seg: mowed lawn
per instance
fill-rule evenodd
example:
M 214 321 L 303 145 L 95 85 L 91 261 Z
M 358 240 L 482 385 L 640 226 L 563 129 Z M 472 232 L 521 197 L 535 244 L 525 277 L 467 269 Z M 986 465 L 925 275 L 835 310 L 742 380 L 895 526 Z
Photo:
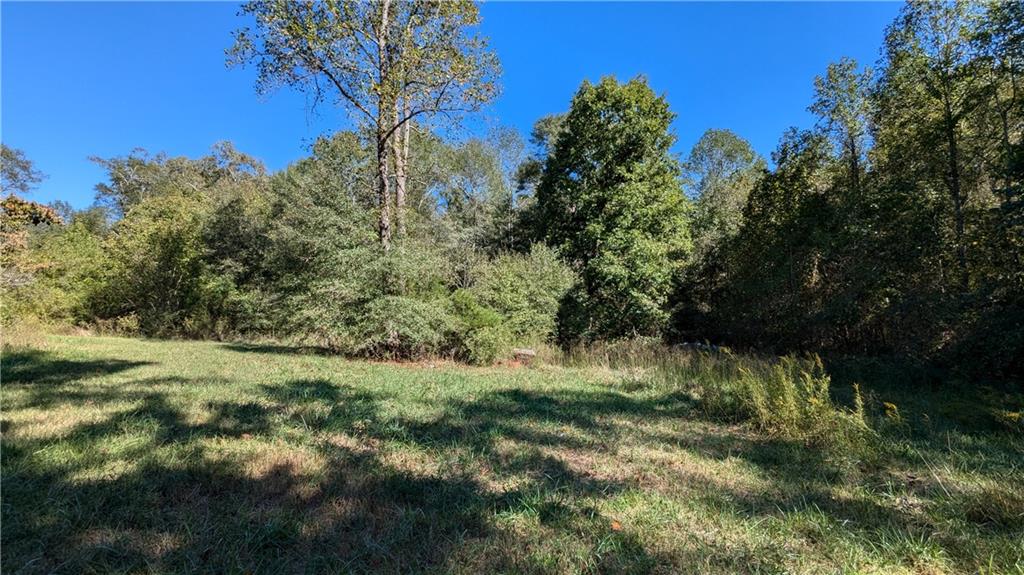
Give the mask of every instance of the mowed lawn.
M 895 425 L 875 440 L 886 443 L 885 455 L 862 461 L 829 454 L 822 449 L 755 433 L 742 424 L 708 420 L 683 381 L 676 389 L 643 384 L 643 377 L 604 368 L 473 368 L 444 363 L 407 365 L 361 362 L 279 348 L 196 342 L 166 342 L 111 338 L 51 337 L 39 349 L 5 351 L 2 369 L 2 567 L 4 573 L 174 572 L 251 573 L 439 572 L 444 573 L 1024 573 L 1024 519 L 1017 515 L 1024 487 L 1024 440 L 1011 430 L 962 428 L 937 413 L 924 417 L 903 406 L 907 429 Z

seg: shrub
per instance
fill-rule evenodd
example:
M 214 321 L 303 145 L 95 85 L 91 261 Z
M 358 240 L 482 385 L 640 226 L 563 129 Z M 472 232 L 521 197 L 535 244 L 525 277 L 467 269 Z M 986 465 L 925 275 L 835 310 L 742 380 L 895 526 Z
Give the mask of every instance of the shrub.
M 120 336 L 128 336 L 137 335 L 140 331 L 138 316 L 133 313 L 128 315 L 107 319 L 100 319 L 95 321 L 92 326 L 95 331 L 101 335 Z
M 497 312 L 503 317 L 509 333 L 523 344 L 541 343 L 553 334 L 560 302 L 575 281 L 575 274 L 560 261 L 554 250 L 542 245 L 535 245 L 527 255 L 504 254 L 476 267 L 472 274 L 474 282 L 470 290 L 477 301 Z
M 447 309 L 447 263 L 438 251 L 426 246 L 396 246 L 387 254 L 374 245 L 357 244 L 330 250 L 317 248 L 308 255 L 309 260 L 293 274 L 283 269 L 271 289 L 279 333 L 343 352 L 374 357 L 413 358 L 425 355 L 440 355 L 446 352 L 443 345 L 450 331 Z M 438 332 L 428 336 L 421 328 L 424 324 Z M 435 326 L 439 321 L 420 321 L 428 318 L 442 319 L 443 328 Z M 388 318 L 388 306 L 393 306 L 396 317 Z
M 35 316 L 15 316 L 8 321 L 0 325 L 0 348 L 4 352 L 25 349 L 40 349 L 45 348 L 46 342 L 44 334 L 46 333 L 45 326 Z
M 266 294 L 255 304 L 270 307 L 268 326 L 263 328 L 272 334 L 324 346 L 336 351 L 379 357 L 411 356 L 423 353 L 441 354 L 442 344 L 423 349 L 428 342 L 440 342 L 448 333 L 425 335 L 420 319 L 444 313 L 426 308 L 446 305 L 452 268 L 445 253 L 432 242 L 408 239 L 396 242 L 388 253 L 381 249 L 373 233 L 367 214 L 345 194 L 324 186 L 319 177 L 311 179 L 298 166 L 275 177 L 273 182 L 276 198 L 272 206 L 264 266 Z M 388 305 L 409 313 L 401 317 L 387 318 Z
M 370 294 L 397 295 L 426 301 L 444 297 L 448 294 L 453 278 L 452 264 L 448 255 L 437 245 L 428 240 L 398 242 L 388 251 L 381 250 L 375 244 L 360 281 L 364 283 L 363 290 Z M 354 273 L 350 268 L 346 273 Z
M 255 334 L 268 331 L 269 323 L 266 318 L 270 314 L 264 294 L 257 289 L 248 289 L 239 287 L 230 273 L 217 273 L 207 272 L 197 287 L 198 297 L 197 303 L 184 320 L 180 329 L 184 333 L 199 337 L 209 337 L 222 339 L 239 334 Z
M 489 365 L 509 354 L 510 348 L 509 342 L 510 338 L 508 331 L 501 325 L 479 328 L 464 334 L 461 341 L 463 359 L 475 365 Z
M 4 298 L 4 316 L 9 321 L 15 318 L 33 317 L 44 323 L 56 325 L 66 325 L 89 317 L 88 301 L 101 284 L 105 267 L 105 256 L 100 238 L 78 223 L 68 226 L 35 226 L 25 234 L 26 248 L 22 252 L 15 268 L 25 273 L 7 291 Z
M 104 288 L 97 293 L 93 303 L 101 319 L 134 314 L 138 317 L 140 331 L 148 336 L 181 333 L 184 323 L 202 303 L 201 287 L 208 271 L 203 260 L 204 250 L 201 234 L 205 209 L 200 199 L 177 195 L 164 195 L 147 198 L 132 208 L 115 227 L 105 246 L 112 262 Z
M 35 252 L 41 264 L 36 276 L 36 283 L 41 293 L 37 293 L 34 298 L 38 316 L 50 321 L 65 324 L 86 322 L 91 316 L 90 304 L 97 291 L 104 289 L 104 273 L 108 264 L 101 237 L 94 233 L 82 222 L 75 223 L 47 234 L 42 238 Z
M 438 302 L 423 301 L 401 296 L 383 296 L 368 303 L 363 309 L 358 321 L 351 332 L 352 351 L 358 354 L 379 359 L 417 359 L 437 354 L 443 350 L 443 345 L 452 327 L 451 316 L 446 312 L 443 300 Z
M 211 251 L 206 226 L 211 219 L 210 204 L 205 198 L 169 193 L 142 199 L 114 227 L 103 247 L 110 264 L 109 269 L 97 282 L 100 287 L 90 292 L 88 305 L 99 329 L 123 334 L 134 324 L 138 333 L 155 336 L 175 335 L 222 338 L 261 326 L 256 316 L 265 307 L 258 290 L 238 286 L 238 273 L 227 256 L 211 258 L 213 251 L 227 252 L 225 245 Z M 134 318 L 131 322 L 120 321 L 126 317 Z M 225 236 L 221 243 L 231 243 Z
M 837 452 L 857 453 L 864 447 L 869 433 L 858 388 L 854 387 L 853 410 L 848 410 L 836 405 L 831 399 L 831 381 L 819 357 L 800 358 L 789 356 L 767 359 L 734 356 L 729 353 L 710 354 L 697 352 L 696 359 L 687 363 L 685 368 L 700 397 L 703 408 L 709 415 L 748 422 L 766 434 L 787 439 L 798 440 L 820 446 L 834 448 Z
M 10 327 L 25 320 L 46 320 L 51 309 L 62 309 L 61 294 L 47 285 L 39 282 L 39 272 L 56 263 L 38 253 L 39 237 L 48 237 L 62 226 L 63 220 L 52 208 L 20 198 L 12 194 L 0 200 L 0 305 L 0 325 Z
M 456 321 L 454 336 L 458 343 L 458 352 L 461 358 L 478 365 L 484 365 L 492 363 L 509 352 L 511 336 L 508 328 L 504 323 L 504 318 L 497 312 L 480 304 L 472 294 L 465 290 L 457 290 L 451 297 L 453 314 Z
M 767 364 L 741 367 L 738 383 L 740 390 L 740 405 L 747 416 L 764 431 L 787 437 L 808 439 L 821 442 L 856 440 L 854 436 L 866 429 L 861 407 L 852 412 L 838 408 L 833 404 L 830 393 L 830 377 L 825 371 L 820 358 L 799 359 L 788 356 Z M 860 406 L 859 393 L 855 392 L 855 403 Z

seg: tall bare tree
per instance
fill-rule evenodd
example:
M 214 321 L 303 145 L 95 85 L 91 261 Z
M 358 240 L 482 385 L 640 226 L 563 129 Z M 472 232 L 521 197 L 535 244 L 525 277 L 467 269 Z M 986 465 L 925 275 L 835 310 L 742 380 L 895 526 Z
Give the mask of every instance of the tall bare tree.
M 479 11 L 472 1 L 402 0 L 331 0 L 327 1 L 253 0 L 244 5 L 241 13 L 255 18 L 255 27 L 236 30 L 234 46 L 229 51 L 229 63 L 255 63 L 258 70 L 257 90 L 262 93 L 284 84 L 311 92 L 316 103 L 330 95 L 348 110 L 361 129 L 371 135 L 376 153 L 376 182 L 379 212 L 379 239 L 384 249 L 389 249 L 392 237 L 390 168 L 393 164 L 396 193 L 396 221 L 401 232 L 405 227 L 404 209 L 408 156 L 409 126 L 411 122 L 457 122 L 463 113 L 476 111 L 496 94 L 497 61 L 484 39 L 471 30 L 479 23 Z

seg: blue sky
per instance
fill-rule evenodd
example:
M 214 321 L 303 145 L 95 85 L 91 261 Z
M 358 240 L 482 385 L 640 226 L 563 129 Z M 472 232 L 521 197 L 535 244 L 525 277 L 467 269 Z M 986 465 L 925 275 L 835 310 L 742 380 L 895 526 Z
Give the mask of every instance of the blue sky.
M 231 44 L 231 32 L 243 22 L 234 3 L 20 3 L 0 2 L 0 137 L 7 145 L 23 149 L 49 177 L 31 197 L 39 201 L 64 200 L 79 208 L 89 204 L 103 172 L 86 157 L 123 155 L 135 147 L 193 157 L 205 154 L 213 143 L 226 139 L 278 170 L 304 155 L 315 136 L 349 125 L 343 111 L 324 106 L 311 113 L 303 94 L 285 90 L 261 98 L 254 93 L 252 69 L 226 69 L 223 50 Z M 805 110 L 812 96 L 813 77 L 844 54 L 871 65 L 877 61 L 885 27 L 901 8 L 897 3 L 545 3 L 492 2 L 482 5 L 483 27 L 503 65 L 502 95 L 474 125 L 503 124 L 527 133 L 537 117 L 564 110 L 580 81 L 611 74 L 623 80 L 644 73 L 656 91 L 665 94 L 676 115 L 677 152 L 684 155 L 706 128 L 730 128 L 749 140 L 760 153 L 768 155 L 786 126 L 810 126 L 814 120 Z

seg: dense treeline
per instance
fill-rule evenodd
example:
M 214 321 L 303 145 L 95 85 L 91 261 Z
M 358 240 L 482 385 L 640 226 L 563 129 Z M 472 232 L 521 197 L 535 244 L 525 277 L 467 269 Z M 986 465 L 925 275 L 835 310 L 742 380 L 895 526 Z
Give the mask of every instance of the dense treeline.
M 452 147 L 425 133 L 414 137 L 413 157 L 430 157 L 410 176 L 409 233 L 385 252 L 376 235 L 370 152 L 355 133 L 342 132 L 316 142 L 310 156 L 273 175 L 257 162 L 223 143 L 198 161 L 139 152 L 103 161 L 110 179 L 97 187 L 98 206 L 75 213 L 58 206 L 53 223 L 34 226 L 23 249 L 6 249 L 6 267 L 31 273 L 33 281 L 20 282 L 5 299 L 7 317 L 31 315 L 53 321 L 97 326 L 107 330 L 156 336 L 292 338 L 346 352 L 393 357 L 448 354 L 486 363 L 513 343 L 540 344 L 553 329 L 555 311 L 574 277 L 552 250 L 538 244 L 519 254 L 505 253 L 507 202 L 515 201 L 513 183 L 501 169 L 501 153 L 518 142 L 502 133 L 494 143 L 475 139 Z
M 1022 373 L 1024 353 L 1024 204 L 1022 200 L 1024 105 L 1020 86 L 1024 30 L 1022 3 L 926 3 L 909 3 L 886 33 L 879 70 L 862 70 L 849 59 L 834 64 L 815 82 L 816 98 L 810 108 L 821 120 L 815 130 L 786 132 L 773 156 L 774 170 L 764 171 L 750 187 L 734 186 L 733 194 L 746 194 L 737 231 L 718 240 L 682 283 L 677 329 L 686 333 L 774 349 L 821 349 L 868 353 L 894 353 L 1007 375 Z M 736 211 L 718 201 L 712 210 Z
M 1024 99 L 1020 93 L 1024 55 L 1024 10 L 1022 3 L 909 3 L 886 32 L 881 60 L 875 71 L 843 58 L 814 81 L 816 126 L 784 133 L 769 165 L 738 134 L 710 129 L 682 162 L 673 155 L 670 106 L 639 77 L 623 84 L 611 78 L 582 85 L 564 113 L 539 119 L 528 143 L 508 129 L 461 142 L 445 141 L 435 127 L 454 110 L 474 110 L 493 96 L 496 63 L 481 39 L 464 32 L 477 22 L 473 4 L 453 3 L 423 15 L 419 3 L 375 13 L 378 4 L 354 4 L 353 13 L 316 12 L 316 6 L 254 2 L 246 7 L 265 28 L 239 33 L 234 55 L 258 61 L 262 83 L 284 83 L 322 93 L 306 72 L 327 73 L 329 49 L 369 36 L 350 30 L 365 25 L 392 60 L 374 60 L 376 85 L 351 87 L 341 75 L 326 79 L 357 120 L 358 129 L 319 139 L 307 157 L 275 174 L 225 143 L 198 160 L 137 152 L 98 161 L 109 172 L 93 208 L 77 211 L 18 199 L 42 177 L 18 151 L 4 147 L 4 323 L 27 317 L 155 336 L 290 339 L 376 357 L 447 355 L 484 364 L 506 355 L 513 346 L 553 341 L 566 346 L 636 336 L 659 336 L 670 342 L 704 340 L 781 352 L 799 350 L 898 355 L 1002 378 L 1024 374 Z M 441 84 L 456 86 L 454 101 L 430 100 Z M 291 37 L 293 20 L 326 34 Z M 448 62 L 424 60 L 423 49 Z

